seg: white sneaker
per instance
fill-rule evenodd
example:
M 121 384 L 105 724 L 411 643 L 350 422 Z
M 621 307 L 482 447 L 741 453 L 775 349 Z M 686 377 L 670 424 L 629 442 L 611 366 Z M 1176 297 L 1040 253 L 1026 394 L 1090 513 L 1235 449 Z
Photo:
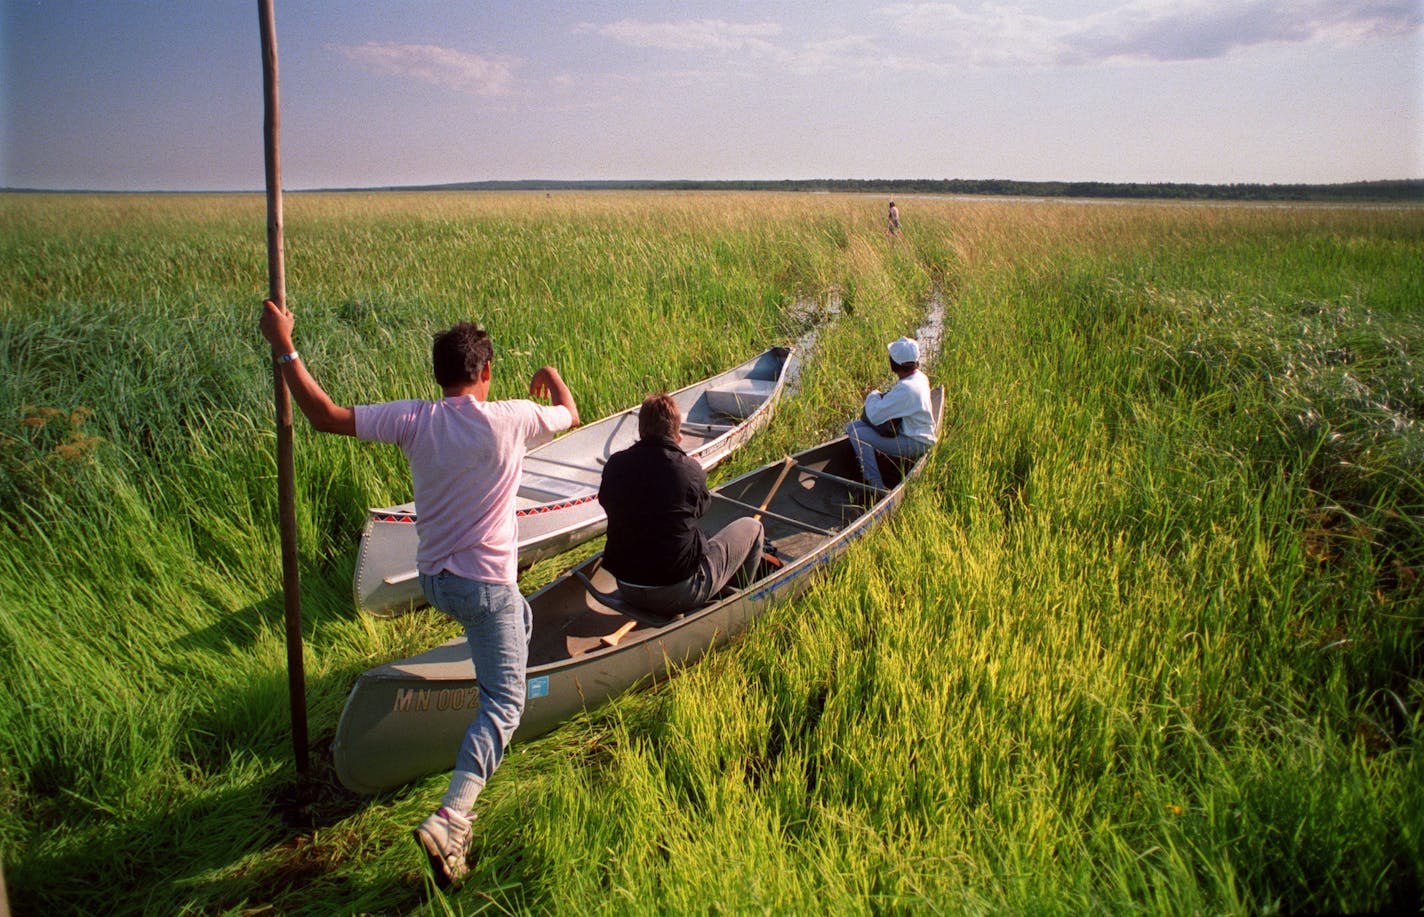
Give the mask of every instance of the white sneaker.
M 444 888 L 463 879 L 468 871 L 466 859 L 471 839 L 471 820 L 442 807 L 425 819 L 413 832 L 416 840 L 429 858 L 433 875 L 437 885 Z

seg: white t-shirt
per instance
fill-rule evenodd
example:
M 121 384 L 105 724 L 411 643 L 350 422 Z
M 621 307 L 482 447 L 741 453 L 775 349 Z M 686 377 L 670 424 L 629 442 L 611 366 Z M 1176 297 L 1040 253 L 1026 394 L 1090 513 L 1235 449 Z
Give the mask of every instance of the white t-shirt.
M 355 407 L 356 432 L 359 439 L 396 444 L 404 451 L 410 467 L 417 512 L 417 569 L 430 575 L 444 570 L 480 582 L 512 584 L 518 580 L 515 499 L 526 449 L 550 441 L 557 432 L 570 428 L 573 417 L 564 406 L 547 406 L 528 400 L 482 402 L 469 395 L 436 401 L 408 400 Z
M 893 418 L 902 418 L 901 434 L 920 442 L 931 444 L 935 443 L 931 394 L 928 378 L 923 372 L 917 370 L 909 376 L 896 382 L 889 391 L 883 394 L 877 389 L 867 396 L 864 408 L 866 418 L 873 424 L 880 424 Z

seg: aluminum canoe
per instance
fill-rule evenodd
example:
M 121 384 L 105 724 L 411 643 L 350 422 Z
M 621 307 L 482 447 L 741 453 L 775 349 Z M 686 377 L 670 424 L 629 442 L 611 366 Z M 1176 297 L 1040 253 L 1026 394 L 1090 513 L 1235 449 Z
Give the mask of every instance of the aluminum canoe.
M 515 740 L 527 740 L 548 732 L 576 714 L 698 658 L 737 634 L 774 602 L 788 601 L 808 588 L 816 572 L 893 511 L 902 500 L 906 484 L 921 472 L 929 455 L 903 468 L 881 457 L 888 489 L 876 492 L 862 483 L 850 442 L 841 437 L 755 470 L 715 488 L 711 508 L 699 524 L 710 534 L 737 517 L 762 513 L 767 546 L 782 565 L 764 564 L 757 580 L 708 606 L 666 623 L 630 616 L 596 597 L 577 577 L 581 573 L 599 592 L 614 593 L 616 585 L 595 554 L 529 597 L 534 620 L 526 682 L 527 706 Z M 465 638 L 459 637 L 423 653 L 369 670 L 357 678 L 344 707 L 333 744 L 335 769 L 343 785 L 358 793 L 378 793 L 453 767 L 457 748 L 478 706 L 478 686 Z M 942 418 L 944 389 L 933 390 L 936 430 Z

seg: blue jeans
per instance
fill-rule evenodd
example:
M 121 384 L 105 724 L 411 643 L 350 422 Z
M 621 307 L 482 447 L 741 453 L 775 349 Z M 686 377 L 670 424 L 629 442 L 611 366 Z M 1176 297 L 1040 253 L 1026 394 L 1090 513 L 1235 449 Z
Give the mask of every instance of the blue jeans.
M 930 449 L 931 445 L 905 436 L 885 437 L 876 432 L 872 426 L 862 420 L 857 419 L 847 424 L 846 433 L 856 454 L 865 483 L 884 489 L 885 483 L 875 457 L 877 451 L 896 458 L 918 458 Z
M 420 574 L 420 584 L 429 603 L 464 626 L 478 685 L 479 708 L 459 747 L 454 774 L 443 804 L 463 814 L 470 810 L 484 786 L 500 764 L 506 748 L 521 719 L 526 699 L 525 676 L 532 625 L 532 610 L 516 585 L 478 582 L 444 571 L 434 575 Z

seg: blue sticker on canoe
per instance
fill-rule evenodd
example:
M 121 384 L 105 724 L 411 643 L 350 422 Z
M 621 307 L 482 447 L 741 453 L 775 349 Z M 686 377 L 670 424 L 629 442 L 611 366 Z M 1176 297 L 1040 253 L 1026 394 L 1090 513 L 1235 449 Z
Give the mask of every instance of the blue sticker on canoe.
M 541 676 L 529 680 L 527 684 L 527 696 L 529 699 L 546 697 L 549 692 L 549 676 Z

